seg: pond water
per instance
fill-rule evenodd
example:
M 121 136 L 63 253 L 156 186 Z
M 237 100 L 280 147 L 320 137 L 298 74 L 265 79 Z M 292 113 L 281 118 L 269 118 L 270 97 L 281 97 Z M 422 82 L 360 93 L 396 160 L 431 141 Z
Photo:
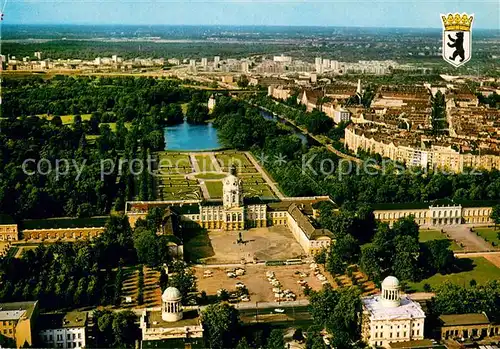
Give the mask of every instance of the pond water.
M 164 128 L 165 141 L 166 145 L 165 150 L 187 150 L 191 151 L 204 150 L 211 150 L 221 148 L 218 138 L 217 131 L 211 123 L 200 125 L 193 125 L 184 121 L 184 123 L 176 125 L 170 126 Z

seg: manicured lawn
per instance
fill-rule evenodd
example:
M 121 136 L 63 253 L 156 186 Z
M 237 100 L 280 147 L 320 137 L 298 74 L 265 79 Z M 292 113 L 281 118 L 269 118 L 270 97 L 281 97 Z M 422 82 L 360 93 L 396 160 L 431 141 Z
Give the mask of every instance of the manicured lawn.
M 224 168 L 229 169 L 233 163 L 238 169 L 241 165 L 241 167 L 245 167 L 252 166 L 251 162 L 248 159 L 245 154 L 241 153 L 233 152 L 226 152 L 222 153 L 217 153 L 216 156 L 217 160 L 222 168 Z
M 223 174 L 219 173 L 202 173 L 196 175 L 196 178 L 203 179 L 222 179 L 228 175 L 224 173 Z
M 197 161 L 199 168 L 201 172 L 212 172 L 216 171 L 216 169 L 212 161 L 212 160 L 211 156 L 207 155 L 196 155 L 195 157 Z
M 447 238 L 444 234 L 437 230 L 429 230 L 421 229 L 419 233 L 419 241 L 421 242 L 425 242 L 433 240 L 449 240 L 450 242 L 450 249 L 453 251 L 458 251 L 463 250 L 455 241 L 448 239 Z
M 164 187 L 159 189 L 162 191 L 163 197 L 160 196 L 160 199 L 167 200 L 191 199 L 197 199 L 196 193 L 199 193 L 199 186 L 189 186 L 191 187 L 185 186 L 180 186 Z
M 160 161 L 159 165 L 163 167 L 191 167 L 191 163 L 190 160 L 189 155 L 180 153 L 168 152 L 162 152 L 158 154 L 159 156 L 159 161 Z
M 500 229 L 496 229 L 496 230 L 492 227 L 477 227 L 479 228 L 474 228 L 474 231 L 479 233 L 480 236 L 484 239 L 490 243 L 494 242 L 495 246 L 500 246 L 500 240 L 498 237 L 499 232 L 500 234 Z
M 474 279 L 479 285 L 484 284 L 488 281 L 493 280 L 500 280 L 500 269 L 484 258 L 482 257 L 477 257 L 475 258 L 466 258 L 458 259 L 458 263 L 460 267 L 461 271 L 451 274 L 445 275 L 437 274 L 429 278 L 416 283 L 409 283 L 409 287 L 415 292 L 423 291 L 424 284 L 427 283 L 433 288 L 435 288 L 447 281 L 459 285 L 468 287 L 471 280 Z
M 24 220 L 21 224 L 24 229 L 39 229 L 62 228 L 71 228 L 94 227 L 103 227 L 107 221 L 108 217 L 79 218 L 68 218 L 63 218 L 40 219 L 30 220 Z
M 211 198 L 221 198 L 222 196 L 223 190 L 223 186 L 221 181 L 206 181 L 205 184 L 208 190 L 209 194 Z
M 187 154 L 171 152 L 162 152 L 158 154 L 159 158 L 158 169 L 162 175 L 174 175 L 190 173 L 193 171 L 191 164 L 190 158 Z
M 250 197 L 257 197 L 255 196 L 262 197 L 266 197 L 273 198 L 275 197 L 271 189 L 266 184 L 263 184 L 259 185 L 250 185 L 244 186 L 244 192 L 245 196 Z

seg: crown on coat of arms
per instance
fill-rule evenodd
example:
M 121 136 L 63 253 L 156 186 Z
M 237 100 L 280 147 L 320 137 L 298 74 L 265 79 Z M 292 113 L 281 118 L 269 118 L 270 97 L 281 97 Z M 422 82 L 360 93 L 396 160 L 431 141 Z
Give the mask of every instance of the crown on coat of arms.
M 473 15 L 468 15 L 465 13 L 461 14 L 457 13 L 454 14 L 450 13 L 447 15 L 441 15 L 444 27 L 446 31 L 470 31 L 472 25 L 473 19 Z

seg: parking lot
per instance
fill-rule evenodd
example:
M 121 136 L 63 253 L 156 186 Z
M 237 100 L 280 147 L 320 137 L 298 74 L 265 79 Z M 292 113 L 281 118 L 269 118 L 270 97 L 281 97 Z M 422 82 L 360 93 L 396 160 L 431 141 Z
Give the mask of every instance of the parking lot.
M 322 285 L 321 281 L 311 272 L 309 265 L 304 264 L 300 265 L 284 266 L 270 266 L 249 264 L 241 267 L 246 270 L 244 275 L 231 278 L 227 276 L 227 271 L 237 267 L 226 268 L 198 267 L 195 268 L 199 292 L 205 291 L 208 296 L 216 296 L 218 289 L 224 289 L 230 292 L 236 291 L 236 284 L 240 282 L 248 289 L 249 297 L 249 301 L 253 303 L 258 302 L 272 302 L 277 301 L 276 292 L 273 292 L 273 288 L 278 288 L 270 283 L 265 273 L 274 272 L 274 279 L 279 281 L 281 293 L 288 290 L 295 295 L 295 300 L 303 300 L 307 298 L 303 295 L 303 290 L 299 283 L 301 279 L 313 290 L 317 290 L 321 289 Z M 208 277 L 203 275 L 207 270 L 211 271 L 212 276 Z M 282 301 L 286 303 L 285 297 L 282 297 Z M 300 273 L 303 273 L 301 277 Z

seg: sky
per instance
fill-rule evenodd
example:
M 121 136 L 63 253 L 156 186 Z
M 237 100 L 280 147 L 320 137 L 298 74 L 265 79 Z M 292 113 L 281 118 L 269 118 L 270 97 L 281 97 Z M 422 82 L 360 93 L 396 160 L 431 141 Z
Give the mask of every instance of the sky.
M 387 27 L 441 28 L 440 13 L 457 12 L 475 13 L 473 28 L 500 29 L 500 0 L 370 0 L 279 0 L 121 0 L 0 0 L 0 4 L 4 7 L 4 24 L 135 24 L 146 25 L 150 24 L 169 25 L 286 25 L 327 26 Z

